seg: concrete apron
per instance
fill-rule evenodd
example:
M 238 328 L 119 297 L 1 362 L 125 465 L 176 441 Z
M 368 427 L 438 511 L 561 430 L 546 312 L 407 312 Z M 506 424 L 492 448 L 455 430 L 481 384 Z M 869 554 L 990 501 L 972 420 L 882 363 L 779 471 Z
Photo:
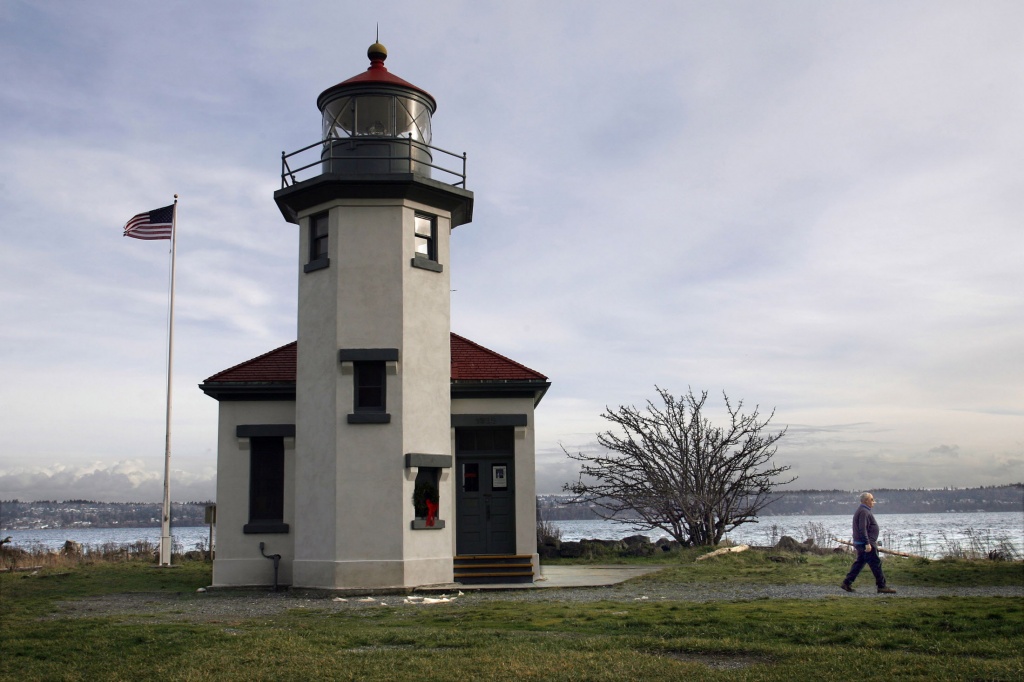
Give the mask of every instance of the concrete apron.
M 641 567 L 606 565 L 558 565 L 558 566 L 541 566 L 540 575 L 533 583 L 503 583 L 463 585 L 458 583 L 417 587 L 414 592 L 450 592 L 454 590 L 470 591 L 479 590 L 523 590 L 549 588 L 582 587 L 598 587 L 615 585 L 636 577 L 659 571 L 666 566 Z

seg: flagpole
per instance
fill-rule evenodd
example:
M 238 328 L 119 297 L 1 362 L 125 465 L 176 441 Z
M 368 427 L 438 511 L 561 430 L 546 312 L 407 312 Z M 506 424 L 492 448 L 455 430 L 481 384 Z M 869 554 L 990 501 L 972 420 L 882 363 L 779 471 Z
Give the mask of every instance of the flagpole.
M 176 221 L 176 212 L 179 195 L 175 194 L 172 211 L 171 248 L 170 293 L 168 336 L 166 415 L 164 477 L 162 519 L 159 555 L 159 566 L 171 566 L 171 558 L 172 542 L 170 528 L 171 509 L 169 489 L 171 446 L 172 384 L 173 351 L 174 306 L 175 261 L 177 236 Z

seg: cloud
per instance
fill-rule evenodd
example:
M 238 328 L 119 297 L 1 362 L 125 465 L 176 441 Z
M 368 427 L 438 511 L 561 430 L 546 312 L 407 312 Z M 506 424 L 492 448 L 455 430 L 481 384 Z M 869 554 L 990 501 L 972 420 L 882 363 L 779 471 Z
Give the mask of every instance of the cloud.
M 959 457 L 959 446 L 955 445 L 940 445 L 929 450 L 928 453 L 932 455 L 955 458 Z
M 454 231 L 452 266 L 452 329 L 549 375 L 554 384 L 536 413 L 539 479 L 555 482 L 569 471 L 557 443 L 587 443 L 606 426 L 599 416 L 606 405 L 641 404 L 658 384 L 678 393 L 690 386 L 776 408 L 776 424 L 792 426 L 777 455 L 801 474 L 801 486 L 830 487 L 869 475 L 903 482 L 985 483 L 1013 474 L 1023 430 L 1024 279 L 1019 266 L 1024 97 L 1018 36 L 1024 5 L 997 3 L 974 7 L 932 2 L 795 5 L 653 3 L 640 13 L 593 3 L 417 3 L 387 2 L 394 23 L 381 27 L 392 71 L 433 93 L 440 103 L 433 127 L 437 145 L 468 154 L 469 186 L 476 194 L 474 222 Z M 297 233 L 273 205 L 282 151 L 303 147 L 320 134 L 316 94 L 363 69 L 380 8 L 306 0 L 248 5 L 188 1 L 171 6 L 114 0 L 95 6 L 41 1 L 6 5 L 0 16 L 0 163 L 4 229 L 0 238 L 0 404 L 0 430 L 7 440 L 0 470 L 53 460 L 73 468 L 161 455 L 168 253 L 162 246 L 122 239 L 119 228 L 129 216 L 181 196 L 175 370 L 175 466 L 201 472 L 215 463 L 217 404 L 194 388 L 203 378 L 296 338 Z M 957 444 L 959 457 L 938 457 L 935 443 Z
M 96 463 L 74 466 L 57 463 L 47 466 L 0 470 L 0 499 L 43 500 L 90 499 L 112 502 L 149 501 L 163 499 L 163 471 L 150 468 L 141 460 L 124 460 L 111 464 Z M 197 501 L 215 499 L 215 473 L 211 470 L 198 472 L 172 469 L 170 483 L 174 500 Z

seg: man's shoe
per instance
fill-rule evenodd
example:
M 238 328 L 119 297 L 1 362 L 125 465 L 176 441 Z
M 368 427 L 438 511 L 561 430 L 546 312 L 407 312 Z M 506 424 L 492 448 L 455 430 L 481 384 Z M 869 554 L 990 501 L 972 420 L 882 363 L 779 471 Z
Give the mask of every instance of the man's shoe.
M 892 588 L 888 587 L 879 587 L 877 590 L 878 593 L 883 594 L 881 593 L 888 594 L 895 594 L 896 590 Z
M 855 590 L 848 584 L 844 582 L 840 584 L 840 588 L 848 592 L 854 592 Z

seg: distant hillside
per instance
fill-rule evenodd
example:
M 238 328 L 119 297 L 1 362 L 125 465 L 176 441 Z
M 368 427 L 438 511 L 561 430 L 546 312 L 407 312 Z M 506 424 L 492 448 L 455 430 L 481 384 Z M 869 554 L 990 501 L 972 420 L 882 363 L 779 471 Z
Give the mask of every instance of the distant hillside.
M 963 489 L 948 488 L 939 490 L 911 489 L 874 489 L 878 513 L 925 513 L 948 512 L 1005 511 L 1024 512 L 1024 484 Z M 791 515 L 822 515 L 851 514 L 858 503 L 859 491 L 825 490 L 797 490 L 781 492 L 778 499 L 762 511 L 762 516 Z M 538 497 L 538 507 L 545 520 L 577 520 L 599 518 L 594 510 L 584 506 L 568 504 L 569 495 L 543 495 Z
M 939 490 L 911 489 L 875 489 L 871 491 L 876 499 L 876 508 L 881 513 L 924 513 L 947 512 L 1008 511 L 1024 512 L 1024 484 L 963 489 L 948 488 Z M 859 492 L 832 490 L 826 491 L 803 490 L 786 492 L 761 513 L 765 516 L 776 515 L 822 515 L 851 513 L 858 503 Z
M 103 528 L 114 527 L 157 527 L 161 526 L 162 503 L 107 503 L 83 500 L 22 502 L 17 500 L 0 501 L 0 529 L 29 529 L 95 527 Z M 183 527 L 204 525 L 205 502 L 190 503 L 172 503 L 171 508 L 172 525 Z

